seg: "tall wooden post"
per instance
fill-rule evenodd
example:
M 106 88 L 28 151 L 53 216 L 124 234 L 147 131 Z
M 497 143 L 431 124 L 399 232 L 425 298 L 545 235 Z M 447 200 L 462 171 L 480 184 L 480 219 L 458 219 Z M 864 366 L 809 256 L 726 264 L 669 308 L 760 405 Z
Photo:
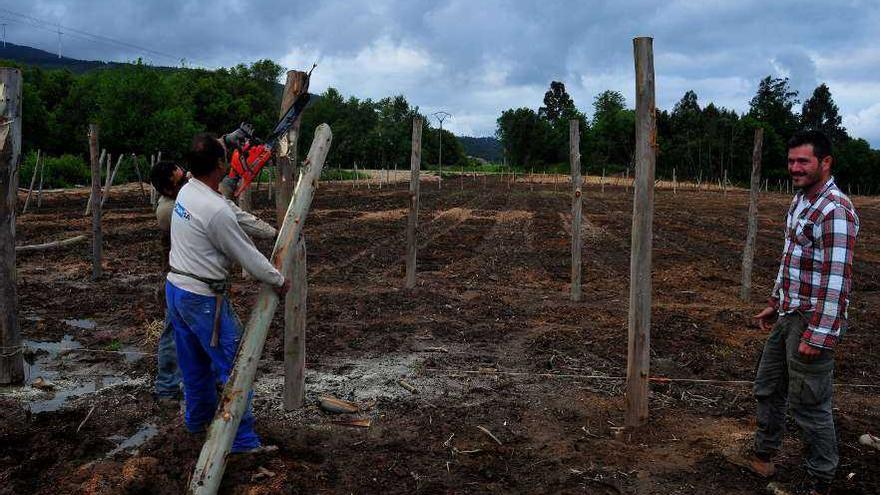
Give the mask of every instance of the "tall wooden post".
M 298 119 L 286 136 L 283 136 L 279 144 L 277 159 L 278 172 L 275 177 L 275 191 L 277 224 L 281 225 L 291 199 L 294 187 L 294 175 L 297 159 L 297 153 L 300 119 Z M 307 90 L 308 82 L 308 74 L 301 71 L 292 70 L 287 72 L 287 77 L 283 93 L 279 117 L 284 115 L 299 95 Z
M 235 435 L 246 407 L 272 318 L 279 301 L 274 289 L 264 284 L 245 328 L 232 372 L 220 398 L 218 408 L 207 433 L 206 440 L 199 457 L 189 487 L 190 492 L 197 495 L 215 494 L 219 488 Z M 289 273 L 295 243 L 300 237 L 332 139 L 330 127 L 323 123 L 317 129 L 307 158 L 308 168 L 298 185 L 296 193 L 281 224 L 271 259 L 274 266 L 284 273 Z
M 582 261 L 582 237 L 581 233 L 582 215 L 582 184 L 580 170 L 579 121 L 573 118 L 570 122 L 570 152 L 572 191 L 572 221 L 571 225 L 572 237 L 571 264 L 571 301 L 580 301 L 582 297 L 581 285 Z
M 628 321 L 628 351 L 625 424 L 629 427 L 641 426 L 648 418 L 648 397 L 651 309 L 651 263 L 653 206 L 656 151 L 656 118 L 652 37 L 640 37 L 633 40 L 636 78 L 635 189 L 633 209 L 630 274 L 630 295 Z
M 753 263 L 757 233 L 758 197 L 761 186 L 761 166 L 763 135 L 763 128 L 759 127 L 755 129 L 752 163 L 752 168 L 748 220 L 748 228 L 746 242 L 743 252 L 740 299 L 745 302 L 750 301 Z
M 2 200 L 0 204 L 0 385 L 21 383 L 24 379 L 23 358 L 17 316 L 16 262 L 15 247 L 15 227 L 18 185 L 18 166 L 21 158 L 22 102 L 22 77 L 20 69 L 8 68 L 0 68 L 0 196 Z
M 104 193 L 100 204 L 102 208 L 104 204 L 109 196 L 114 180 L 122 161 L 123 156 L 121 153 L 117 161 L 116 165 L 113 167 L 112 172 L 107 179 L 106 185 L 104 189 Z M 110 159 L 108 155 L 108 168 L 110 164 Z
M 97 124 L 89 124 L 89 148 L 90 152 L 92 188 L 91 194 L 92 204 L 100 205 L 102 196 L 101 189 L 101 165 L 99 161 L 98 150 L 98 136 L 99 130 Z M 92 240 L 93 261 L 92 280 L 97 280 L 102 274 L 102 266 L 101 268 L 102 254 L 101 210 L 100 206 L 91 209 L 92 217 L 92 229 L 93 233 Z
M 157 207 L 158 195 L 158 191 L 153 187 L 151 187 L 150 194 L 150 203 L 153 208 Z M 152 169 L 155 167 L 156 161 L 154 153 L 150 158 L 150 169 L 147 173 L 152 174 Z
M 411 177 L 409 193 L 410 205 L 406 236 L 407 241 L 406 262 L 406 272 L 405 287 L 410 289 L 415 287 L 416 279 L 417 241 L 416 237 L 419 203 L 420 182 L 421 140 L 423 123 L 422 118 L 417 116 L 413 120 L 411 162 Z
M 138 183 L 142 197 L 146 199 L 146 195 L 143 183 L 143 177 L 139 168 L 138 159 L 136 154 L 132 153 L 131 156 L 132 162 L 138 179 Z

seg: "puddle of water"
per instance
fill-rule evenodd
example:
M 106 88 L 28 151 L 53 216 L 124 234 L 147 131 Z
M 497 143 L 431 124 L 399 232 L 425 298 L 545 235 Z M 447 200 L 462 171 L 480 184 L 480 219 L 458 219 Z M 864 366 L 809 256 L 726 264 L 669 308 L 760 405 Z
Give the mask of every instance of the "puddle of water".
M 117 447 L 107 453 L 105 457 L 111 457 L 126 450 L 135 449 L 140 446 L 158 433 L 158 428 L 156 424 L 152 423 L 147 423 L 139 427 L 141 428 L 131 436 L 122 440 Z M 112 441 L 124 437 L 116 436 L 108 438 Z
M 75 328 L 89 330 L 93 330 L 97 327 L 97 323 L 93 320 L 89 319 L 64 319 L 63 322 L 68 325 Z
M 98 391 L 105 387 L 117 384 L 126 380 L 126 375 L 110 370 L 106 373 L 93 371 L 79 376 L 62 373 L 59 369 L 71 368 L 70 364 L 77 359 L 76 352 L 66 356 L 67 350 L 82 349 L 82 345 L 67 333 L 60 341 L 52 342 L 25 340 L 23 344 L 28 350 L 26 354 L 26 385 L 17 387 L 0 387 L 0 395 L 13 397 L 25 402 L 32 413 L 57 411 L 69 400 Z M 52 390 L 40 390 L 30 385 L 39 377 L 53 385 Z M 127 362 L 135 361 L 143 356 L 133 346 L 129 346 L 131 352 L 124 354 Z M 65 320 L 69 325 L 69 321 L 84 321 L 82 320 Z

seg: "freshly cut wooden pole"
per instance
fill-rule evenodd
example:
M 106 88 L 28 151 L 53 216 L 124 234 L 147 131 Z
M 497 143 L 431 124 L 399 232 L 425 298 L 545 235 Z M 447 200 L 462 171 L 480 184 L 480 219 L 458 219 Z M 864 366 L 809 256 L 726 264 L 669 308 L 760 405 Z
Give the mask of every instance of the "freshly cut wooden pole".
M 763 128 L 755 128 L 752 162 L 751 187 L 750 192 L 747 236 L 743 254 L 740 299 L 745 302 L 750 301 L 753 263 L 757 233 L 758 197 L 761 186 L 761 180 L 760 176 L 761 168 L 763 133 Z
M 628 319 L 628 354 L 625 402 L 625 425 L 630 428 L 642 425 L 648 419 L 648 398 L 651 312 L 651 263 L 653 204 L 656 151 L 656 113 L 652 37 L 634 38 L 635 73 L 636 77 L 635 187 L 633 207 L 630 276 L 630 295 Z
M 291 280 L 291 289 L 285 297 L 284 365 L 283 401 L 285 409 L 289 411 L 302 407 L 304 401 L 305 381 L 305 347 L 307 312 L 307 294 L 308 290 L 307 279 L 306 246 L 302 235 L 296 244 L 289 272 L 283 275 Z
M 117 162 L 113 169 L 111 174 L 108 179 L 104 192 L 101 203 L 101 208 L 103 206 L 109 196 L 115 177 L 122 161 L 123 155 L 119 155 Z M 108 166 L 109 164 L 109 158 L 108 160 Z
M 98 136 L 99 130 L 97 124 L 89 124 L 89 144 L 91 164 L 91 169 L 92 189 L 91 198 L 95 204 L 100 204 L 102 195 L 101 190 L 101 166 L 98 155 Z M 93 259 L 92 280 L 97 280 L 102 274 L 102 242 L 101 219 L 101 207 L 92 208 L 92 237 Z
M 40 244 L 17 246 L 15 248 L 16 253 L 21 252 L 42 251 L 60 247 L 64 247 L 82 242 L 89 238 L 85 235 L 77 235 L 77 236 L 62 240 Z
M 573 118 L 570 122 L 570 154 L 572 185 L 572 220 L 571 227 L 572 239 L 571 262 L 571 301 L 580 301 L 582 297 L 581 283 L 582 269 L 582 238 L 581 234 L 582 214 L 582 185 L 580 168 L 579 121 Z
M 279 298 L 273 288 L 264 284 L 261 288 L 257 301 L 244 331 L 232 373 L 224 389 L 217 412 L 208 430 L 206 440 L 196 465 L 189 489 L 194 494 L 215 494 L 219 488 L 231 447 L 249 396 L 271 321 L 279 302 Z M 305 164 L 307 168 L 300 181 L 294 199 L 290 204 L 280 230 L 271 259 L 275 267 L 283 273 L 289 273 L 296 243 L 302 234 L 303 228 L 332 139 L 332 134 L 329 126 L 323 124 L 318 127 Z
M 297 153 L 299 129 L 299 118 L 286 136 L 283 136 L 279 144 L 276 162 L 278 170 L 275 179 L 276 214 L 277 224 L 281 225 L 291 200 L 291 196 L 295 185 L 294 175 L 297 159 Z M 282 94 L 282 99 L 279 117 L 284 115 L 299 95 L 307 91 L 309 79 L 306 72 L 291 70 L 287 72 L 285 87 Z
M 0 67 L 0 385 L 17 384 L 24 380 L 23 357 L 17 315 L 16 263 L 15 248 L 15 226 L 17 205 L 18 181 L 17 169 L 20 159 L 22 131 L 22 75 L 19 69 Z
M 409 289 L 414 288 L 416 284 L 417 241 L 416 237 L 418 218 L 420 183 L 421 141 L 423 122 L 421 117 L 414 117 L 413 122 L 411 160 L 411 176 L 409 193 L 410 205 L 406 236 L 407 242 L 405 287 Z

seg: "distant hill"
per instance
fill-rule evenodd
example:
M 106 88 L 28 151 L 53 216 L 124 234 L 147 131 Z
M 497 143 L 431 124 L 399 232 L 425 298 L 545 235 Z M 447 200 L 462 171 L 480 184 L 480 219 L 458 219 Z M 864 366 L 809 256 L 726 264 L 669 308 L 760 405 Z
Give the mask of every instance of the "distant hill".
M 459 140 L 462 144 L 466 154 L 470 156 L 481 158 L 491 162 L 501 162 L 503 157 L 502 147 L 499 141 L 493 137 L 480 137 L 458 136 Z
M 36 66 L 47 69 L 62 69 L 66 68 L 75 73 L 81 73 L 96 69 L 101 69 L 124 65 L 116 62 L 86 61 L 65 57 L 60 58 L 55 54 L 42 50 L 26 46 L 13 44 L 7 42 L 5 48 L 0 43 L 0 60 L 9 60 L 17 62 L 23 65 L 27 65 Z

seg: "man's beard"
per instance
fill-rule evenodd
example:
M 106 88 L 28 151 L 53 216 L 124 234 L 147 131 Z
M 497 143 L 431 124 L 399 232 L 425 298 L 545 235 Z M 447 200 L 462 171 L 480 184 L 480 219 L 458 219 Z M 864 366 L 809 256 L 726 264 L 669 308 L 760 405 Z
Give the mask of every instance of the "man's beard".
M 793 184 L 795 188 L 800 190 L 804 190 L 808 189 L 817 183 L 821 180 L 821 175 L 819 170 L 816 170 L 816 172 L 812 174 L 810 173 L 806 173 L 800 174 L 796 176 L 792 175 L 793 183 L 795 177 L 804 178 L 806 179 L 806 182 L 799 185 Z

